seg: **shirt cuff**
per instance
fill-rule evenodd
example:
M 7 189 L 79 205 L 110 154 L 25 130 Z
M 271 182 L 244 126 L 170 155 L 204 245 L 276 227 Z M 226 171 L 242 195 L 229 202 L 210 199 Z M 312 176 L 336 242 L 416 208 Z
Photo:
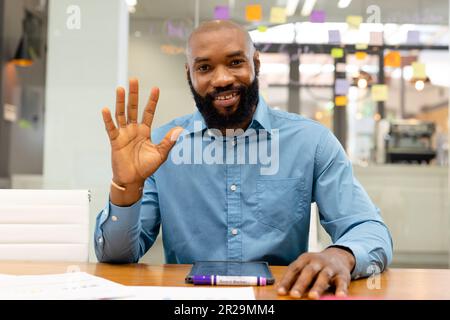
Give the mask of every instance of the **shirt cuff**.
M 120 222 L 120 224 L 124 224 L 133 225 L 137 224 L 139 222 L 140 216 L 141 200 L 139 200 L 132 205 L 128 207 L 120 207 L 113 204 L 109 201 L 109 219 L 113 222 Z
M 353 254 L 355 258 L 355 265 L 352 272 L 351 273 L 351 278 L 353 279 L 357 279 L 366 276 L 367 273 L 365 269 L 367 264 L 368 258 L 366 251 L 359 245 L 354 243 L 348 242 L 338 242 L 331 246 L 330 247 L 336 246 L 339 247 L 345 247 L 349 249 Z

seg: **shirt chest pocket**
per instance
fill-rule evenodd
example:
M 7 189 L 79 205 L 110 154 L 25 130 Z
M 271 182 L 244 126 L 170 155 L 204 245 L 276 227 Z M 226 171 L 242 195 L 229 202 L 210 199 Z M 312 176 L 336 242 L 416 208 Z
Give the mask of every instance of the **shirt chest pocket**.
M 307 199 L 305 183 L 305 178 L 287 178 L 283 179 L 263 179 L 257 180 L 256 192 L 257 194 L 257 217 L 259 222 L 278 229 L 284 231 L 291 227 L 293 223 L 297 222 L 304 217 L 307 207 L 306 199 Z

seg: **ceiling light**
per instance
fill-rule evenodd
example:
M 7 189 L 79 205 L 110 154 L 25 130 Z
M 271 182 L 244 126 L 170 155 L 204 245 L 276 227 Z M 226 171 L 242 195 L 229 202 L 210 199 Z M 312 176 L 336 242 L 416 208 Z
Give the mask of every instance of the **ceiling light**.
M 299 2 L 299 0 L 288 0 L 286 4 L 286 14 L 287 16 L 291 16 L 294 15 L 297 9 Z
M 357 83 L 358 87 L 358 88 L 363 89 L 367 88 L 368 83 L 366 79 L 364 78 L 360 78 Z
M 424 81 L 422 80 L 417 80 L 415 83 L 415 89 L 418 91 L 422 91 L 424 89 L 425 85 Z
M 301 12 L 302 16 L 310 16 L 311 13 L 316 3 L 316 0 L 305 0 L 303 7 Z
M 134 13 L 136 12 L 137 0 L 127 0 L 125 1 L 128 7 L 129 14 L 130 13 Z
M 349 6 L 352 1 L 353 0 L 339 0 L 338 4 L 338 8 L 342 8 L 340 9 L 347 8 Z
M 16 66 L 25 67 L 31 66 L 33 64 L 33 60 L 31 55 L 30 53 L 31 49 L 28 42 L 28 38 L 25 25 L 26 25 L 26 20 L 24 19 L 22 23 L 22 35 L 21 37 L 17 48 L 13 59 L 11 60 Z
M 316 120 L 320 120 L 323 119 L 323 113 L 321 111 L 317 111 L 315 114 L 315 116 Z

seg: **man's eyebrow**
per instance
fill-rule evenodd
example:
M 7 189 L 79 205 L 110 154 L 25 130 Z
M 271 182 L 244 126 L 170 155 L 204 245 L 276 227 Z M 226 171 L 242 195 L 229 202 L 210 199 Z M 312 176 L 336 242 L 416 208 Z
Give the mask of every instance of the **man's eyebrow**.
M 209 61 L 211 59 L 204 57 L 197 57 L 194 59 L 194 63 L 197 63 Z
M 231 54 L 227 54 L 228 59 L 229 58 L 237 56 L 245 56 L 245 55 L 244 51 L 240 50 L 239 51 L 235 51 L 230 53 Z
M 244 51 L 240 50 L 229 53 L 229 54 L 226 55 L 227 58 L 230 58 L 238 56 L 245 56 L 245 55 Z M 204 57 L 197 57 L 194 59 L 194 63 L 198 63 L 203 62 L 210 61 L 210 58 Z

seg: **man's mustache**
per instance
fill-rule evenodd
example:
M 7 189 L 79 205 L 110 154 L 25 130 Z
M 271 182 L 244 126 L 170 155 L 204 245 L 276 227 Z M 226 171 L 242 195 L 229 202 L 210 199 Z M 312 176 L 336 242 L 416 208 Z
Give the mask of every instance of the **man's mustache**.
M 216 88 L 213 92 L 208 93 L 206 96 L 207 98 L 213 100 L 219 95 L 225 93 L 230 93 L 228 94 L 235 93 L 240 93 L 240 94 L 246 90 L 248 88 L 240 84 L 240 86 L 232 86 L 220 88 Z

